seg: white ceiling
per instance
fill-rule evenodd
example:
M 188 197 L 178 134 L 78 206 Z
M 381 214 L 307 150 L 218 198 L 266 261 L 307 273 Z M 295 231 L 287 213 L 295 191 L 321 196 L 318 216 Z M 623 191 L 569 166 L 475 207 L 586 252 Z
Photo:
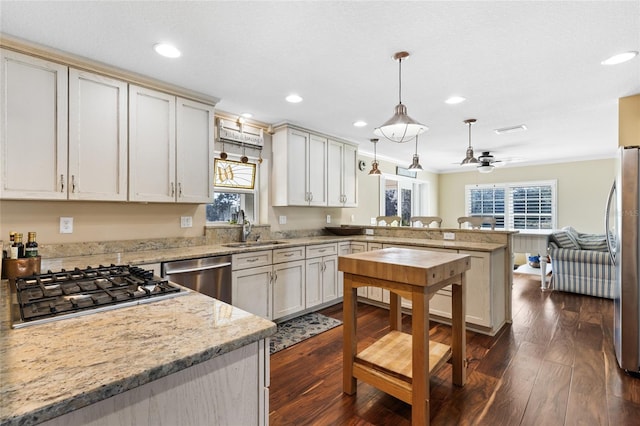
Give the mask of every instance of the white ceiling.
M 429 126 L 429 131 L 419 138 L 421 165 L 438 172 L 459 170 L 469 137 L 463 119 L 478 118 L 471 132 L 476 155 L 488 149 L 499 159 L 520 159 L 518 165 L 614 157 L 617 145 L 617 98 L 640 93 L 640 57 L 618 66 L 603 66 L 599 62 L 616 53 L 640 49 L 640 1 L 457 2 L 341 1 L 273 2 L 216 1 L 110 2 L 82 1 L 19 2 L 0 0 L 0 32 L 76 54 L 221 98 L 217 108 L 230 113 L 252 112 L 256 120 L 268 123 L 288 122 L 360 143 L 361 152 L 372 153 L 373 128 L 390 118 L 398 101 L 398 64 L 390 58 L 396 51 L 407 50 L 412 56 L 403 62 L 402 99 L 411 117 Z M 416 144 L 396 144 L 382 140 L 378 145 L 378 155 L 409 164 Z M 151 46 L 160 41 L 170 41 L 182 50 L 182 58 L 171 60 L 157 56 Z M 528 131 L 497 136 L 492 129 L 527 124 Z M 444 100 L 452 95 L 463 95 L 468 101 L 457 105 L 445 105 Z M 293 105 L 283 100 L 291 91 L 302 95 L 304 102 Z M 351 124 L 360 118 L 370 125 L 358 129 Z

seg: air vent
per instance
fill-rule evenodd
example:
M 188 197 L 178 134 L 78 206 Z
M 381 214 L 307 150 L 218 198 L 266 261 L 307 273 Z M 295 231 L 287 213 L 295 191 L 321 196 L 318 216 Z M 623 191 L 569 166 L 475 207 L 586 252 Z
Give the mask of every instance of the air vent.
M 527 130 L 527 126 L 523 124 L 515 126 L 502 128 L 498 129 L 494 129 L 495 133 L 500 135 L 501 134 L 523 131 Z

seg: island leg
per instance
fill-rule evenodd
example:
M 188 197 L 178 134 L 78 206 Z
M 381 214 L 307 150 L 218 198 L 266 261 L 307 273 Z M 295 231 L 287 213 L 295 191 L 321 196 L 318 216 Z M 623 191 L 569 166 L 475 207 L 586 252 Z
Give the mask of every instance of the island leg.
M 429 320 L 428 316 L 429 308 L 429 298 L 425 287 L 418 291 L 412 293 L 412 426 L 428 425 L 430 421 L 429 406 L 429 394 L 430 390 L 429 381 Z
M 356 315 L 357 303 L 356 288 L 353 288 L 353 278 L 352 274 L 344 273 L 343 322 L 343 392 L 350 395 L 355 394 L 357 387 L 356 380 L 353 375 L 353 364 L 355 357 L 357 348 L 356 331 L 357 320 Z
M 389 316 L 390 330 L 402 331 L 402 321 L 401 317 L 402 313 L 401 308 L 401 298 L 396 292 L 390 291 L 390 307 Z
M 452 380 L 454 384 L 461 386 L 465 385 L 466 379 L 466 313 L 465 309 L 466 291 L 466 273 L 460 274 L 460 284 L 456 283 L 451 286 L 452 290 L 452 339 L 451 343 L 452 357 Z

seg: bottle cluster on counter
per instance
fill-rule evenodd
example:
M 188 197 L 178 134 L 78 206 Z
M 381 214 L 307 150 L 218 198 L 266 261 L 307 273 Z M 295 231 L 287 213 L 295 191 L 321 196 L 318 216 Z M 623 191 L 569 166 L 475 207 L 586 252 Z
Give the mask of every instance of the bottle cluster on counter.
M 28 232 L 28 240 L 26 244 L 23 243 L 23 233 L 10 232 L 10 244 L 8 256 L 10 259 L 14 259 L 34 257 L 38 257 L 38 244 L 36 241 L 36 232 Z

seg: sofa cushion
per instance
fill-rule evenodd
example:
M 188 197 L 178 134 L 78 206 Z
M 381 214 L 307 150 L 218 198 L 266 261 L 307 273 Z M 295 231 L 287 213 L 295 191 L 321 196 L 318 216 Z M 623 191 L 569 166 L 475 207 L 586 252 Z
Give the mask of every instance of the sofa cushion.
M 581 248 L 578 243 L 577 239 L 571 232 L 564 230 L 556 232 L 551 234 L 552 241 L 556 243 L 558 247 L 562 248 L 577 249 Z
M 581 249 L 586 250 L 607 251 L 608 249 L 606 239 L 604 234 L 601 235 L 597 234 L 581 234 L 577 239 L 579 245 Z

